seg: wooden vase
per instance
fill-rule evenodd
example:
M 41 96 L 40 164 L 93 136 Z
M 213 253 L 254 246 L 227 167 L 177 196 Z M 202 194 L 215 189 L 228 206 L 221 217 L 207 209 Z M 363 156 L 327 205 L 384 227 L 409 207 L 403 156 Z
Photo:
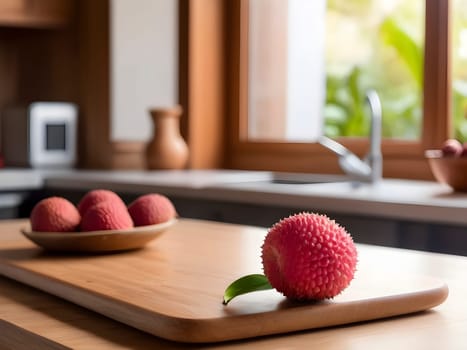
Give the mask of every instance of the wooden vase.
M 148 169 L 181 169 L 186 167 L 188 156 L 188 148 L 186 143 L 180 133 L 180 119 L 182 112 L 182 106 L 176 106 L 172 108 L 155 108 L 149 110 L 152 120 L 154 129 L 152 138 L 148 143 L 146 147 L 146 165 Z

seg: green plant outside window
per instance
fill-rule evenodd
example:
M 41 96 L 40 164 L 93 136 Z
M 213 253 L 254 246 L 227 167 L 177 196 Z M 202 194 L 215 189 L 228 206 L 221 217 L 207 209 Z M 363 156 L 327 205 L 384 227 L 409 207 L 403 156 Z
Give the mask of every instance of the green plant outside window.
M 326 76 L 325 132 L 329 137 L 344 136 L 363 136 L 368 134 L 368 118 L 364 103 L 365 91 L 372 88 L 377 90 L 382 101 L 383 113 L 383 136 L 387 138 L 413 140 L 419 139 L 422 127 L 423 63 L 424 1 L 402 1 L 368 0 L 350 1 L 334 0 L 328 2 Z M 466 62 L 467 52 L 467 13 L 456 12 L 453 31 L 453 111 L 453 136 L 461 141 L 467 141 L 467 71 Z M 454 6 L 462 7 L 459 3 L 467 0 L 457 0 Z M 339 32 L 346 30 L 346 35 L 339 36 Z M 349 33 L 354 34 L 353 38 L 349 40 Z M 345 53 L 345 47 L 350 48 Z

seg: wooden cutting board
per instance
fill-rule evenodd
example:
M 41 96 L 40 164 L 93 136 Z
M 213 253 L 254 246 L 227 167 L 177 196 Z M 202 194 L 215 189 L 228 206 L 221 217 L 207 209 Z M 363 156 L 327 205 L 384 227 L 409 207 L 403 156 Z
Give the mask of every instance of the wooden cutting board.
M 17 239 L 2 241 L 0 248 L 0 274 L 40 289 L 162 338 L 184 342 L 213 342 L 339 325 L 411 313 L 431 308 L 443 302 L 448 294 L 448 287 L 441 281 L 422 276 L 406 276 L 401 269 L 403 262 L 375 260 L 368 247 L 359 244 L 359 262 L 356 277 L 344 292 L 332 300 L 313 303 L 299 303 L 290 301 L 275 291 L 256 292 L 238 297 L 227 306 L 222 305 L 223 292 L 228 284 L 242 275 L 261 272 L 260 248 L 267 230 L 259 228 L 183 219 L 144 249 L 116 254 L 92 255 L 64 255 L 48 253 L 35 246 L 18 233 Z

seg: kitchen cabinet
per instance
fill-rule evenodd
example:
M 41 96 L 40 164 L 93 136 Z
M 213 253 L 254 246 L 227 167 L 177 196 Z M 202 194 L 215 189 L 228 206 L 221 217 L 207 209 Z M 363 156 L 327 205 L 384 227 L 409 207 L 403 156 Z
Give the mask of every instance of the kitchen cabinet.
M 177 102 L 178 36 L 177 1 L 147 1 L 135 2 L 111 0 L 0 0 L 0 74 L 2 81 L 0 88 L 0 112 L 7 106 L 42 101 L 61 101 L 75 103 L 79 108 L 78 153 L 78 168 L 142 168 L 144 145 L 150 135 L 148 107 L 173 105 Z
M 71 17 L 73 8 L 73 0 L 2 0 L 0 3 L 0 26 L 19 27 L 41 28 L 48 27 L 58 27 L 66 25 L 69 21 Z
M 0 113 L 6 106 L 23 105 L 38 101 L 57 101 L 72 102 L 79 106 L 79 167 L 105 167 L 109 162 L 110 141 L 108 136 L 110 121 L 109 96 L 110 92 L 109 71 L 109 0 L 1 0 L 0 5 L 0 74 L 2 81 L 0 88 Z

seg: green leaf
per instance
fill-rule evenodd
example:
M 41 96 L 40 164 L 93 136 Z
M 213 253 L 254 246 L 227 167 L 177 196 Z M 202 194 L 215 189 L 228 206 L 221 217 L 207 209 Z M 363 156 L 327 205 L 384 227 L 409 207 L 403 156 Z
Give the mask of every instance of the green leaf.
M 387 18 L 382 24 L 380 30 L 380 34 L 384 42 L 394 48 L 399 56 L 406 65 L 410 73 L 417 83 L 417 86 L 421 88 L 423 84 L 423 50 L 409 34 L 402 29 L 393 19 Z
M 234 298 L 237 296 L 251 292 L 271 289 L 273 288 L 270 284 L 266 276 L 261 274 L 251 274 L 240 278 L 231 283 L 227 288 L 224 293 L 223 304 L 226 305 Z

